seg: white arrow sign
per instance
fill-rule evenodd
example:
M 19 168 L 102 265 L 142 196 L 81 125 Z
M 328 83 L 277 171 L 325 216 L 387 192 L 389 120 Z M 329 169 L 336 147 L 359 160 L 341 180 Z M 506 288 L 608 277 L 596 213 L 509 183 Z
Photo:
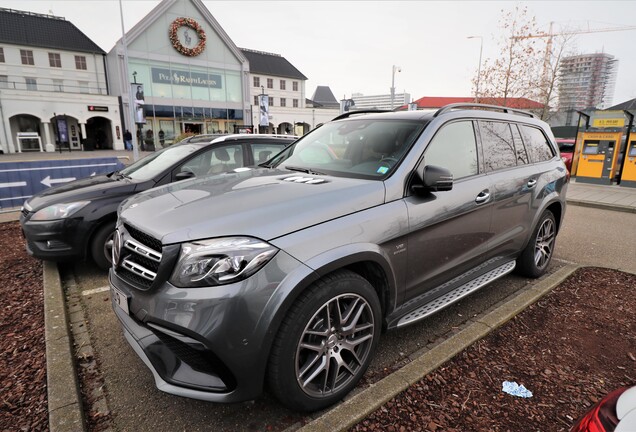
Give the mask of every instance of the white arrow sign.
M 16 182 L 4 183 L 0 183 L 0 188 L 4 188 L 21 187 L 26 186 L 27 183 L 23 181 L 24 182 Z
M 53 184 L 70 182 L 71 181 L 76 180 L 76 178 L 74 177 L 65 178 L 53 179 L 52 180 L 50 176 L 48 176 L 42 180 L 41 183 L 50 188 Z

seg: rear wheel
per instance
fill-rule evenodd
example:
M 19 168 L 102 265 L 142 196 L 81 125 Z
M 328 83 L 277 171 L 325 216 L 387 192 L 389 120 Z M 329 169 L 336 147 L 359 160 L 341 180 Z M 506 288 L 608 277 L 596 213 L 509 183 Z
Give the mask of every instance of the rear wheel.
M 542 215 L 527 246 L 517 260 L 517 269 L 519 274 L 529 277 L 536 278 L 544 274 L 551 260 L 554 250 L 556 235 L 556 224 L 555 219 L 551 211 L 546 210 Z
M 115 222 L 109 222 L 98 228 L 93 237 L 91 244 L 91 255 L 94 261 L 101 270 L 106 270 L 111 266 L 112 258 L 112 248 L 115 229 Z
M 294 304 L 283 322 L 272 348 L 268 372 L 269 387 L 281 402 L 294 410 L 313 411 L 326 407 L 342 399 L 358 382 L 368 367 L 380 335 L 380 305 L 376 292 L 366 279 L 353 272 L 342 270 L 330 275 L 313 284 Z

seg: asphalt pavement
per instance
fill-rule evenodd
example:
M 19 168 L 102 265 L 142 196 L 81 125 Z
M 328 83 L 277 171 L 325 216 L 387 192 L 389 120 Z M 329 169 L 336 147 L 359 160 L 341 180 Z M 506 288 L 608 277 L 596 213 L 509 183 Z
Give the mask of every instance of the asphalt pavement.
M 408 364 L 380 381 L 349 397 L 342 403 L 322 413 L 318 413 L 312 421 L 300 429 L 304 431 L 325 431 L 344 430 L 360 421 L 371 412 L 465 348 L 520 312 L 560 283 L 579 266 L 596 266 L 613 268 L 636 274 L 636 260 L 632 257 L 636 240 L 636 188 L 580 183 L 574 180 L 570 183 L 567 196 L 568 206 L 564 223 L 557 242 L 555 257 L 561 264 L 552 274 L 498 303 L 496 307 L 463 326 L 461 330 L 431 349 L 427 349 L 410 356 Z M 47 263 L 44 272 L 45 322 L 49 411 L 49 425 L 52 432 L 85 430 L 83 413 L 74 366 L 70 325 L 79 312 L 64 302 L 64 294 L 57 266 Z M 101 151 L 99 156 L 117 156 L 128 162 L 133 158 L 130 151 Z M 0 222 L 18 220 L 19 211 L 0 212 Z M 0 162 L 22 160 L 19 155 L 0 155 Z M 48 153 L 44 156 L 69 157 L 69 153 Z M 296 424 L 289 430 L 298 430 L 301 426 Z M 97 155 L 84 153 L 84 157 L 96 157 Z M 76 152 L 72 157 L 80 157 L 82 153 Z

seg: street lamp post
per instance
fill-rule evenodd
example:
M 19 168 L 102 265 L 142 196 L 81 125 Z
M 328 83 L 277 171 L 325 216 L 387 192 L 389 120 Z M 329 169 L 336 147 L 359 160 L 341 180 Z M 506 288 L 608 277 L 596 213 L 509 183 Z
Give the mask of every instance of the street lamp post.
M 476 103 L 479 103 L 479 93 L 480 75 L 482 58 L 483 44 L 483 37 L 481 36 L 468 36 L 467 39 L 474 39 L 478 38 L 480 41 L 480 52 L 479 56 L 478 73 L 476 84 L 476 88 L 475 99 Z
M 401 73 L 401 67 L 399 66 L 393 65 L 392 68 L 392 75 L 391 96 L 391 110 L 393 110 L 394 106 L 395 88 L 394 84 L 395 82 L 395 75 L 396 71 Z

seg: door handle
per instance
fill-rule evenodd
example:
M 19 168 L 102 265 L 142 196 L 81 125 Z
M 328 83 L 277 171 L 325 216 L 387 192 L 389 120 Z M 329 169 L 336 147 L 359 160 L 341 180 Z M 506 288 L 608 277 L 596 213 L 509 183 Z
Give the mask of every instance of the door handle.
M 535 179 L 530 179 L 527 183 L 527 187 L 529 188 L 533 188 L 537 184 L 537 180 Z
M 488 190 L 484 190 L 479 193 L 475 199 L 476 204 L 480 204 L 484 203 L 488 201 L 490 197 L 490 194 Z

